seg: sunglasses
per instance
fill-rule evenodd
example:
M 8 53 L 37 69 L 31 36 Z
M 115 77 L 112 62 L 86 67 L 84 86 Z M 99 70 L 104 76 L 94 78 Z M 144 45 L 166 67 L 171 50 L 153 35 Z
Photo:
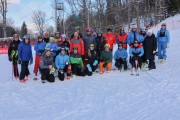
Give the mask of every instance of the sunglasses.
M 95 46 L 91 46 L 89 47 L 93 47 Z

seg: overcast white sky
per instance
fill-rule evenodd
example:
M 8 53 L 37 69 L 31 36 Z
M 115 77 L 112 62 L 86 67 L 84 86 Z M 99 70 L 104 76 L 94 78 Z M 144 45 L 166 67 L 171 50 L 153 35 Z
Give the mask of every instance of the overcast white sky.
M 40 10 L 46 12 L 47 18 L 51 18 L 54 17 L 54 11 L 52 5 L 54 0 L 9 0 L 8 8 L 7 17 L 9 18 L 13 18 L 13 19 L 15 22 L 14 26 L 15 25 L 17 27 L 21 27 L 21 26 L 23 22 L 24 20 L 30 29 L 31 28 L 33 27 L 32 15 L 32 11 L 35 10 Z M 48 20 L 49 25 L 53 25 L 54 27 L 54 20 L 50 19 L 52 20 Z M 66 6 L 65 9 L 67 9 L 68 5 L 64 5 Z M 65 15 L 67 15 L 66 13 Z M 65 0 L 64 1 L 65 3 Z

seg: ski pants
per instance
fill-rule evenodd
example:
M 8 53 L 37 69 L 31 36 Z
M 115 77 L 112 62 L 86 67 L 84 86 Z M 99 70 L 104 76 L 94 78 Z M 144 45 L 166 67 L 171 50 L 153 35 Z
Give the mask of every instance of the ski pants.
M 50 74 L 50 70 L 47 68 L 45 68 L 41 70 L 41 80 L 47 80 L 49 82 L 55 82 L 55 79 L 54 74 Z
M 86 74 L 84 72 L 84 70 L 83 72 L 81 67 L 80 69 L 78 64 L 71 64 L 72 69 L 72 73 L 75 75 L 80 76 L 85 76 Z
M 18 65 L 17 61 L 18 63 L 17 58 L 13 58 L 12 65 L 12 67 L 14 74 L 15 77 L 19 77 Z
M 149 59 L 149 63 L 148 68 L 151 69 L 156 69 L 156 65 L 155 64 L 154 59 Z
M 63 70 L 59 70 L 58 72 L 58 76 L 59 80 L 63 81 L 65 77 L 65 73 L 64 75 L 65 71 L 67 74 L 67 76 L 71 76 L 71 70 L 68 70 L 68 66 L 70 65 L 66 65 L 64 69 Z
M 142 58 L 140 57 L 132 57 L 131 64 L 133 69 L 134 67 L 137 68 L 139 68 L 137 67 L 141 68 L 142 62 Z M 137 60 L 137 64 L 136 66 L 136 62 Z
M 99 63 L 100 71 L 103 72 L 104 72 L 104 66 L 106 63 L 106 67 L 109 72 L 111 70 L 112 62 L 107 63 L 103 62 L 101 62 Z
M 158 42 L 158 59 L 165 59 L 165 61 L 167 56 L 166 55 L 167 42 Z
M 37 55 L 36 55 L 35 59 L 34 72 L 34 73 L 38 73 L 39 65 L 39 61 L 41 56 Z
M 29 63 L 29 61 L 22 61 L 21 67 L 20 80 L 24 79 L 26 75 L 27 76 L 30 74 L 29 71 L 28 67 Z
M 127 70 L 127 63 L 126 59 L 123 59 L 122 58 L 118 59 L 115 63 L 115 66 L 120 69 L 122 69 L 122 65 L 124 65 L 124 70 Z

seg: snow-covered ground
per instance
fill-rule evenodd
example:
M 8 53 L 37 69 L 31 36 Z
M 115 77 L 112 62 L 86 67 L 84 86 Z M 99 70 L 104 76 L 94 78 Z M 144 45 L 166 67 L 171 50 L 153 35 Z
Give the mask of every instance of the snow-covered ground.
M 36 81 L 30 80 L 24 84 L 19 83 L 17 80 L 12 80 L 11 63 L 8 62 L 7 55 L 0 55 L 0 64 L 1 68 L 0 73 L 0 120 L 121 120 L 180 120 L 180 56 L 179 52 L 180 48 L 180 29 L 170 31 L 171 37 L 171 43 L 167 53 L 168 55 L 167 61 L 163 64 L 157 64 L 157 70 L 148 71 L 142 70 L 139 77 L 130 75 L 130 71 L 124 72 L 113 71 L 110 73 L 105 73 L 104 75 L 96 74 L 91 77 L 77 77 L 68 81 L 67 80 L 62 82 L 56 79 L 56 83 L 48 83 L 42 84 L 40 80 Z M 33 66 L 30 66 L 31 74 L 33 70 Z

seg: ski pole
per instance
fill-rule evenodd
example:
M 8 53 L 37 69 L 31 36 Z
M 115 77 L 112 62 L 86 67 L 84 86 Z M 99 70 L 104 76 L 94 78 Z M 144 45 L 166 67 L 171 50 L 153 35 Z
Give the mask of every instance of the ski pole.
M 13 63 L 12 61 L 12 80 L 13 82 L 13 78 L 14 74 L 13 76 L 14 72 L 13 73 L 14 70 L 13 66 L 14 68 Z

